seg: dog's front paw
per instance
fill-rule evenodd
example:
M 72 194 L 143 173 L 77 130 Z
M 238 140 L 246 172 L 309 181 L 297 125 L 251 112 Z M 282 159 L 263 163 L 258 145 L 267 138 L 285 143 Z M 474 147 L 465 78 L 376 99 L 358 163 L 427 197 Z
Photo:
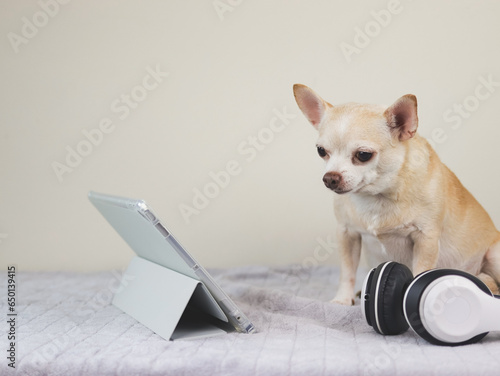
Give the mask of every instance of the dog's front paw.
M 356 304 L 355 303 L 354 298 L 348 297 L 335 297 L 332 301 L 331 299 L 331 303 L 334 303 L 344 305 L 348 305 L 348 306 Z

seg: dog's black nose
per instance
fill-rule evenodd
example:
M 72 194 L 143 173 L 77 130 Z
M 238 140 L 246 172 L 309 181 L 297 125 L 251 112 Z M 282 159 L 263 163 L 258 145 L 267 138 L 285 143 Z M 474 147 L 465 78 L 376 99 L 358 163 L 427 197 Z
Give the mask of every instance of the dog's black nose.
M 323 176 L 323 181 L 326 187 L 332 189 L 332 190 L 338 188 L 339 185 L 342 180 L 342 175 L 336 172 L 328 172 Z

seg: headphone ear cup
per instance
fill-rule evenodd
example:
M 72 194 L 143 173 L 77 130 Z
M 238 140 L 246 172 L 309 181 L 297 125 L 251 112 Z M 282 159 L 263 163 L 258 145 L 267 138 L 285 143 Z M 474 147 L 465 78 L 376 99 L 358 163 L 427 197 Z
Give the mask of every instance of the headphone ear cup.
M 407 330 L 410 327 L 405 318 L 403 311 L 403 302 L 404 294 L 413 279 L 412 271 L 403 264 L 394 263 L 383 280 L 384 284 L 380 291 L 379 297 L 380 301 L 379 306 L 379 317 L 382 317 L 380 325 L 385 334 L 399 334 Z
M 450 269 L 435 269 L 419 274 L 414 280 L 408 288 L 405 294 L 403 305 L 405 318 L 413 330 L 421 337 L 431 343 L 439 345 L 454 346 L 469 344 L 477 342 L 489 333 L 482 333 L 462 342 L 446 342 L 434 337 L 425 327 L 422 318 L 420 308 L 421 299 L 425 291 L 433 281 L 441 277 L 452 275 L 464 277 L 473 282 L 477 287 L 488 295 L 493 295 L 488 288 L 481 280 L 474 276 L 462 271 Z
M 371 319 L 372 318 L 373 304 L 370 298 L 370 292 L 373 281 L 374 271 L 375 273 L 376 268 L 372 268 L 367 275 L 364 280 L 362 289 L 361 294 L 361 308 L 363 317 L 366 321 L 369 326 L 373 326 Z
M 405 318 L 403 311 L 403 300 L 405 291 L 412 281 L 413 276 L 409 268 L 404 265 L 394 262 L 388 262 L 378 266 L 374 271 L 372 276 L 367 277 L 370 283 L 366 286 L 366 290 L 364 298 L 364 307 L 366 320 L 374 329 L 377 332 L 384 335 L 390 335 L 399 334 L 407 330 L 409 326 Z

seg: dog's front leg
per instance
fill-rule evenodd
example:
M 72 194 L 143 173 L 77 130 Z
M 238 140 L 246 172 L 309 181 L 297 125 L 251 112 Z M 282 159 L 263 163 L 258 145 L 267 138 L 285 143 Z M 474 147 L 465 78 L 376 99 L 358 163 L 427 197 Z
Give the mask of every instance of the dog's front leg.
M 412 271 L 415 276 L 423 272 L 434 268 L 437 266 L 439 249 L 439 233 L 424 233 L 420 231 L 411 234 L 411 237 L 414 243 L 413 250 L 413 254 Z
M 358 233 L 349 231 L 345 226 L 338 231 L 338 237 L 340 241 L 341 270 L 340 277 L 339 287 L 336 295 L 332 302 L 347 305 L 354 305 L 354 292 L 356 273 L 359 264 L 361 248 L 361 235 Z

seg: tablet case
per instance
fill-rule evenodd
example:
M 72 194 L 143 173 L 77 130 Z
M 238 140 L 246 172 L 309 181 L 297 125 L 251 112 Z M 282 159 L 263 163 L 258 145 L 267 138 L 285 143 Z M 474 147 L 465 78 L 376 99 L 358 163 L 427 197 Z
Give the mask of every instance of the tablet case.
M 162 226 L 158 219 L 141 200 L 134 200 L 90 192 L 89 199 L 104 217 L 138 256 L 133 258 L 126 271 L 126 279 L 123 278 L 121 288 L 115 293 L 113 304 L 161 336 L 166 339 L 196 338 L 222 334 L 235 330 L 219 304 L 206 286 L 197 276 L 196 270 L 200 268 L 196 263 L 191 267 L 165 238 L 174 239 L 167 229 Z
M 169 340 L 207 337 L 226 333 L 233 329 L 225 323 L 228 319 L 202 282 L 137 256 L 131 261 L 126 271 L 127 283 L 114 296 L 112 303 L 116 306 L 165 339 Z

